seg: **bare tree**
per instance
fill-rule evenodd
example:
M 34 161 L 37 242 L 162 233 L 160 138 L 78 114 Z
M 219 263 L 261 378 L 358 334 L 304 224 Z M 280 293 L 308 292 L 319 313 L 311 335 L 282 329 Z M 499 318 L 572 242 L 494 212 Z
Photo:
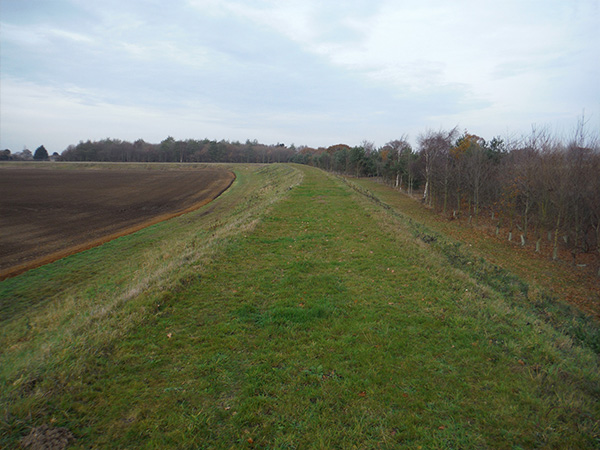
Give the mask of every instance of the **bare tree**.
M 449 155 L 449 151 L 457 134 L 457 126 L 449 131 L 445 131 L 441 130 L 436 132 L 429 130 L 423 134 L 419 135 L 418 140 L 419 150 L 424 160 L 424 168 L 425 186 L 422 201 L 433 207 L 433 193 L 436 187 L 434 184 L 440 184 L 447 188 L 446 180 L 448 167 L 447 162 Z M 442 173 L 442 183 L 435 183 L 434 172 Z M 438 169 L 442 167 L 441 171 Z
M 385 147 L 390 149 L 390 153 L 389 157 L 392 162 L 392 168 L 395 174 L 395 188 L 402 190 L 403 178 L 405 174 L 409 176 L 408 184 L 410 185 L 411 181 L 409 168 L 408 166 L 409 160 L 412 155 L 412 148 L 409 143 L 407 135 L 402 135 L 399 139 L 393 140 L 387 143 Z

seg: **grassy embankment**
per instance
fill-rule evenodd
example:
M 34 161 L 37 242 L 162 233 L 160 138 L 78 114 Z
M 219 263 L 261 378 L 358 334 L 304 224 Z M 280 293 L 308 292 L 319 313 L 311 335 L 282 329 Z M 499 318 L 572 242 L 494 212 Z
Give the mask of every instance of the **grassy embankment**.
M 460 221 L 448 219 L 430 209 L 426 208 L 416 199 L 403 194 L 399 195 L 397 191 L 388 186 L 378 183 L 371 179 L 352 179 L 351 185 L 367 188 L 368 193 L 395 210 L 402 211 L 403 215 L 417 223 L 424 225 L 433 232 L 451 238 L 454 242 L 459 242 L 476 254 L 483 257 L 488 261 L 513 273 L 530 285 L 529 298 L 539 301 L 549 293 L 552 297 L 577 306 L 600 320 L 600 283 L 594 271 L 579 267 L 574 267 L 569 255 L 563 254 L 563 259 L 559 261 L 551 261 L 552 248 L 547 248 L 541 253 L 535 253 L 532 245 L 523 249 L 517 241 L 508 242 L 505 229 L 497 236 L 489 226 L 469 224 L 466 219 Z M 596 350 L 600 351 L 600 344 Z
M 78 438 L 73 447 L 230 448 L 595 448 L 600 444 L 599 370 L 592 323 L 586 324 L 584 336 L 556 326 L 570 320 L 569 311 L 553 311 L 555 321 L 544 320 L 543 306 L 527 300 L 527 283 L 472 256 L 459 245 L 355 190 L 339 179 L 307 167 L 269 166 L 259 170 L 239 166 L 235 186 L 206 208 L 1 283 L 2 331 L 0 370 L 2 413 L 2 445 L 12 446 L 34 425 L 51 424 L 68 428 Z

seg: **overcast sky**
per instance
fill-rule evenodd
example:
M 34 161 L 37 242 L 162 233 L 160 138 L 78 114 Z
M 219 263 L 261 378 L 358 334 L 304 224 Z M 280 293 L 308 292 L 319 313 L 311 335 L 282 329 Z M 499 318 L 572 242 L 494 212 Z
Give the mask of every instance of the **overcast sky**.
M 413 139 L 427 129 L 459 127 L 486 138 L 527 133 L 533 124 L 549 126 L 556 132 L 571 132 L 583 110 L 590 126 L 600 130 L 600 0 L 341 0 L 169 0 L 0 0 L 0 149 L 8 148 L 15 152 L 44 144 L 51 153 L 88 139 L 115 138 L 132 141 L 139 138 L 155 143 L 171 135 L 177 139 L 204 138 L 320 146 L 344 143 L 354 146 L 367 139 L 379 146 L 406 133 Z

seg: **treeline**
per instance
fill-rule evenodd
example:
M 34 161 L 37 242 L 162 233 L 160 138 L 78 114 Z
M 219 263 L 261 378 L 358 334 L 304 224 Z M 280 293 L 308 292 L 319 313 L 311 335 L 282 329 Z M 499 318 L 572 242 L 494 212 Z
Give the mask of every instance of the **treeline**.
M 403 192 L 419 196 L 425 204 L 450 218 L 463 219 L 476 222 L 483 218 L 495 226 L 497 235 L 503 229 L 509 240 L 525 245 L 533 245 L 537 251 L 550 247 L 550 255 L 556 260 L 561 248 L 570 250 L 574 261 L 579 253 L 596 253 L 600 258 L 600 137 L 586 132 L 582 118 L 572 138 L 558 138 L 546 130 L 533 129 L 531 134 L 520 139 L 508 141 L 497 136 L 489 141 L 466 131 L 459 133 L 457 129 L 424 132 L 418 136 L 414 148 L 405 135 L 378 148 L 368 141 L 353 147 L 343 144 L 318 148 L 260 144 L 256 141 L 236 142 L 208 140 L 179 140 L 169 137 L 158 144 L 148 143 L 140 139 L 132 143 L 114 139 L 82 142 L 68 147 L 57 159 L 65 161 L 164 162 L 212 162 L 263 163 L 292 162 L 311 165 L 332 172 L 359 177 L 376 177 Z
M 600 255 L 600 151 L 597 138 L 591 139 L 582 134 L 566 141 L 555 137 L 545 131 L 538 132 L 534 129 L 532 134 L 519 142 L 507 143 L 497 137 L 488 143 L 480 137 L 466 133 L 455 139 L 456 131 L 424 133 L 418 140 L 420 157 L 423 161 L 424 190 L 423 201 L 445 214 L 450 214 L 454 217 L 465 215 L 476 221 L 483 212 L 494 222 L 498 233 L 501 227 L 508 229 L 508 240 L 517 239 L 525 247 L 531 240 L 539 253 L 543 238 L 551 243 L 553 259 L 557 259 L 560 243 L 570 250 L 575 261 L 577 254 L 595 251 Z
M 55 160 L 59 158 L 59 154 L 55 151 L 52 156 L 51 158 L 43 145 L 36 149 L 35 153 L 33 153 L 28 149 L 23 149 L 21 152 L 13 153 L 8 149 L 2 150 L 0 152 L 0 161 L 46 161 L 50 159 Z
M 289 162 L 295 154 L 295 148 L 289 148 L 282 144 L 272 145 L 264 145 L 257 142 L 248 140 L 244 143 L 223 140 L 219 141 L 205 139 L 201 140 L 190 139 L 186 140 L 176 140 L 171 136 L 157 144 L 148 143 L 140 139 L 132 143 L 115 139 L 106 139 L 99 141 L 82 141 L 76 145 L 72 145 L 62 152 L 59 160 L 66 161 L 134 162 L 216 162 L 259 163 Z
M 404 138 L 392 141 L 377 149 L 368 141 L 357 147 L 341 145 L 318 149 L 301 148 L 293 160 L 346 175 L 375 177 L 409 194 L 417 193 L 424 203 L 450 218 L 477 222 L 482 217 L 495 226 L 497 235 L 504 229 L 508 239 L 523 246 L 531 244 L 539 252 L 549 245 L 552 258 L 557 260 L 560 248 L 570 250 L 574 263 L 580 253 L 595 253 L 600 257 L 600 149 L 598 137 L 589 135 L 582 128 L 570 139 L 561 139 L 551 135 L 547 130 L 533 130 L 530 136 L 509 143 L 497 136 L 490 141 L 466 132 L 459 134 L 457 130 L 428 131 L 418 136 L 416 149 Z

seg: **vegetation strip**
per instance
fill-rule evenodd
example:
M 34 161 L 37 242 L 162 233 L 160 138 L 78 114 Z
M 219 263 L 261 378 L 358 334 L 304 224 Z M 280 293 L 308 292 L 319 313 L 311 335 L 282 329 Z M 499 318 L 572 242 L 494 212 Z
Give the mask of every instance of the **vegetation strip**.
M 69 264 L 53 264 L 1 283 L 1 295 L 18 292 L 23 302 L 52 277 L 74 277 L 70 293 L 55 285 L 47 301 L 28 311 L 16 311 L 4 323 L 0 375 L 6 390 L 2 392 L 2 446 L 12 447 L 35 427 L 47 425 L 67 430 L 74 436 L 73 447 L 226 448 L 596 448 L 599 441 L 599 371 L 597 355 L 507 297 L 511 295 L 480 283 L 414 235 L 407 223 L 332 176 L 308 167 L 272 166 L 257 170 L 237 169 L 238 178 L 230 190 L 212 204 L 212 214 L 203 216 L 201 210 L 69 258 Z M 105 256 L 120 251 L 147 255 L 131 263 L 132 283 L 117 275 L 127 264 L 122 264 L 112 273 L 109 263 L 96 274 L 81 274 L 95 254 Z M 80 308 L 59 308 L 66 295 L 79 299 Z

